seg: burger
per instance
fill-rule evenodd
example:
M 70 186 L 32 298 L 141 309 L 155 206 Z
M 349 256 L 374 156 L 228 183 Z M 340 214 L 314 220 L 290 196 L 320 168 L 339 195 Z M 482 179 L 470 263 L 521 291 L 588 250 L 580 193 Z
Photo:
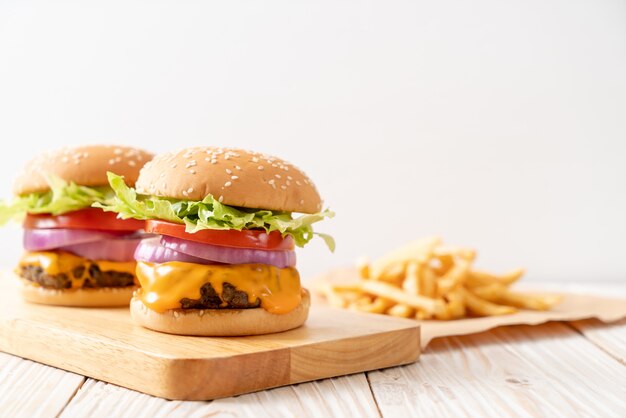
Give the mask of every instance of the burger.
M 92 145 L 58 150 L 42 154 L 27 163 L 14 182 L 15 199 L 0 206 L 0 223 L 16 217 L 23 218 L 25 252 L 19 262 L 16 273 L 21 283 L 21 293 L 26 301 L 43 304 L 70 306 L 123 306 L 128 304 L 136 287 L 134 252 L 141 239 L 142 221 L 119 219 L 113 214 L 91 206 L 96 203 L 105 204 L 115 196 L 108 184 L 107 172 L 112 171 L 122 176 L 128 184 L 134 184 L 143 165 L 152 158 L 152 154 L 139 149 L 121 146 Z
M 154 330 L 172 334 L 210 336 L 232 336 L 274 333 L 298 327 L 307 320 L 310 302 L 309 293 L 301 285 L 296 263 L 295 246 L 303 247 L 316 235 L 320 235 L 331 249 L 335 246 L 331 237 L 313 232 L 312 224 L 334 215 L 328 210 L 322 211 L 322 201 L 314 184 L 302 171 L 284 160 L 256 152 L 213 147 L 195 147 L 157 156 L 141 170 L 135 188 L 119 175 L 109 173 L 109 182 L 116 195 L 113 205 L 97 205 L 105 210 L 116 212 L 121 219 L 146 220 L 145 231 L 156 236 L 142 240 L 135 252 L 137 267 L 136 273 L 141 287 L 135 293 L 130 306 L 132 318 L 137 324 Z

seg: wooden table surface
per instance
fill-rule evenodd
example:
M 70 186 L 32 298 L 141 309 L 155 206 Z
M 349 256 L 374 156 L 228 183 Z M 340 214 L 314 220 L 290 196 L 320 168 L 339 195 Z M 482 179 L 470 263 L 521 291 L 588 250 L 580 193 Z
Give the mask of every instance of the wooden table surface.
M 411 416 L 442 417 L 480 416 L 497 417 L 573 416 L 626 417 L 626 319 L 611 325 L 589 320 L 570 323 L 554 323 L 538 326 L 513 326 L 468 336 L 436 339 L 426 348 L 419 362 L 411 365 L 290 386 L 209 402 L 167 401 L 6 354 L 0 352 L 0 417 L 115 417 L 196 417 L 217 416 L 240 417 L 308 416 L 385 417 Z M 549 286 L 554 289 L 594 293 L 626 298 L 626 284 L 597 282 Z

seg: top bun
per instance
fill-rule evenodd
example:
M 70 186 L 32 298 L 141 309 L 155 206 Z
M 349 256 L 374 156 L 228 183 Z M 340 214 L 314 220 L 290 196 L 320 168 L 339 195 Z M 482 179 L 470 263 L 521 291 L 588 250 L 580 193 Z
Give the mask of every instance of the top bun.
M 125 146 L 103 145 L 88 145 L 61 149 L 42 153 L 27 163 L 15 180 L 13 190 L 16 195 L 21 195 L 51 190 L 45 178 L 50 174 L 66 181 L 85 186 L 108 186 L 107 171 L 113 172 L 124 177 L 127 184 L 134 186 L 142 166 L 153 157 L 153 154 L 140 149 Z
M 248 208 L 307 213 L 315 213 L 321 211 L 322 201 L 312 181 L 301 171 L 291 164 L 281 159 L 260 153 L 236 149 L 212 147 L 192 147 L 173 153 L 160 154 L 142 168 L 136 184 L 137 193 L 186 200 L 201 200 L 210 194 L 219 201 L 228 205 Z

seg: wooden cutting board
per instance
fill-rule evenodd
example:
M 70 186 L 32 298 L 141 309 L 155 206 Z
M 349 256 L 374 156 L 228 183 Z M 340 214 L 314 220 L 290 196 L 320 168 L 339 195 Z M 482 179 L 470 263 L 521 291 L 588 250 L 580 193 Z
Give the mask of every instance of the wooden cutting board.
M 419 327 L 414 321 L 357 313 L 314 305 L 305 326 L 286 332 L 261 336 L 211 338 L 167 335 L 142 328 L 131 323 L 129 311 L 123 308 L 110 309 L 54 307 L 24 303 L 20 298 L 14 280 L 8 273 L 0 276 L 0 350 L 19 356 L 149 394 L 170 399 L 207 400 L 308 381 L 415 362 L 420 354 Z

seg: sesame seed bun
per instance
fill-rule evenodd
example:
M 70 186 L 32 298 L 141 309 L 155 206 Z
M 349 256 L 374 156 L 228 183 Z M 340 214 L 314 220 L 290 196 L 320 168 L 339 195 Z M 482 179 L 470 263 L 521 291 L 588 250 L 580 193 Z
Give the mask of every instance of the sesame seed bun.
M 16 195 L 22 195 L 50 190 L 46 179 L 46 175 L 53 175 L 66 181 L 85 186 L 108 186 L 107 171 L 113 172 L 124 177 L 127 184 L 134 186 L 142 166 L 152 158 L 153 154 L 140 149 L 125 146 L 105 145 L 89 145 L 61 149 L 40 154 L 26 164 L 15 180 L 13 190 Z
M 212 147 L 196 147 L 159 155 L 144 166 L 136 183 L 136 191 L 141 194 L 187 200 L 201 200 L 210 194 L 224 204 L 248 208 L 307 213 L 315 213 L 321 211 L 322 203 L 319 193 L 311 180 L 300 170 L 291 164 L 281 159 L 263 154 L 244 150 Z
M 124 287 L 110 287 L 68 290 L 51 289 L 33 285 L 24 279 L 20 279 L 20 292 L 24 300 L 31 303 L 60 306 L 79 307 L 117 307 L 128 306 L 130 300 L 136 287 L 132 286 Z
M 234 336 L 257 335 L 286 331 L 300 326 L 307 320 L 310 304 L 310 295 L 306 289 L 302 289 L 302 299 L 300 305 L 293 310 L 285 314 L 277 314 L 271 313 L 261 308 L 243 309 L 185 309 L 168 310 L 161 314 L 146 307 L 140 299 L 134 296 L 130 303 L 131 315 L 134 322 L 144 327 L 161 332 L 180 335 L 209 336 Z

